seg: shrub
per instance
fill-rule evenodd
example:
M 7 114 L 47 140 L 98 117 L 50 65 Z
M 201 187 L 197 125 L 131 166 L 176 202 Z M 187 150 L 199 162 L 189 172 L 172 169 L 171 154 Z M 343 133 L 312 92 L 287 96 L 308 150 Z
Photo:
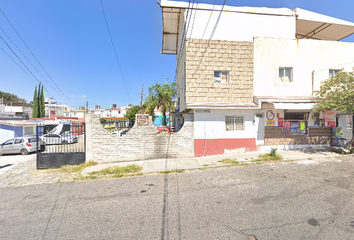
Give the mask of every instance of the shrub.
M 277 148 L 271 148 L 270 156 L 276 157 L 274 156 L 278 155 L 276 154 Z

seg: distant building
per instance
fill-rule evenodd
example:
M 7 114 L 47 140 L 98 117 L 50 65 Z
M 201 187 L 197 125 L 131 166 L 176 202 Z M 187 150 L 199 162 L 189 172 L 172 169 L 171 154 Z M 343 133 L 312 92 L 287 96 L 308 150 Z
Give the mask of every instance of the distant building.
M 129 124 L 129 120 L 123 116 L 126 114 L 127 109 L 134 105 L 130 104 L 119 108 L 118 109 L 116 104 L 111 104 L 111 108 L 105 109 L 101 109 L 101 105 L 95 105 L 94 109 L 89 109 L 88 111 L 96 115 L 99 115 L 102 120 L 103 118 L 104 126 L 105 128 L 110 129 L 116 129 L 125 128 L 130 125 Z

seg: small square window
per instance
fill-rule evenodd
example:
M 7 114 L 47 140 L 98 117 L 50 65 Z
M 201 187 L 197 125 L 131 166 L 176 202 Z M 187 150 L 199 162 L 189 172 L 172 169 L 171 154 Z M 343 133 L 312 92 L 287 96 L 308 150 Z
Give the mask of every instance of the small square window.
M 279 68 L 279 77 L 280 81 L 285 82 L 293 82 L 292 72 L 292 68 Z
M 24 132 L 24 135 L 33 135 L 34 133 L 34 128 L 32 127 L 25 127 L 24 130 L 25 134 Z
M 229 82 L 229 73 L 227 72 L 218 71 L 214 71 L 214 84 L 220 86 L 228 86 Z
M 235 116 L 225 116 L 225 131 L 240 131 L 244 130 L 244 126 L 243 117 Z
M 340 72 L 340 70 L 330 69 L 329 72 L 329 76 L 330 78 L 335 76 L 336 74 Z

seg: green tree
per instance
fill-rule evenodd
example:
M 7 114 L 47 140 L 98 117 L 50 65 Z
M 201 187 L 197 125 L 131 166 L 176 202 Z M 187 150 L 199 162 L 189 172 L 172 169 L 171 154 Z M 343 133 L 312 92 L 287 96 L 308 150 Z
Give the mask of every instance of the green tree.
M 150 115 L 154 113 L 154 109 L 156 108 L 162 111 L 163 117 L 163 125 L 167 125 L 166 112 L 170 112 L 174 110 L 175 106 L 174 105 L 174 97 L 175 97 L 177 93 L 177 89 L 175 81 L 170 83 L 166 82 L 162 84 L 162 85 L 158 83 L 149 87 L 149 95 L 146 99 L 145 104 L 145 112 L 148 112 Z
M 334 110 L 339 111 L 343 113 L 350 114 L 354 114 L 354 68 L 352 72 L 346 72 L 342 71 L 338 73 L 334 76 L 322 82 L 318 91 L 315 91 L 315 93 L 318 98 L 318 100 L 313 110 L 317 113 L 328 110 Z M 354 141 L 354 136 L 344 147 L 348 148 Z
M 36 85 L 34 94 L 33 103 L 33 110 L 32 117 L 35 118 L 44 118 L 45 116 L 45 107 L 44 100 L 43 85 L 40 83 L 38 87 L 38 91 L 37 92 L 37 87 Z
M 45 117 L 45 106 L 44 99 L 43 84 L 41 87 L 41 91 L 39 97 L 40 113 L 40 117 L 43 118 Z
M 36 85 L 35 89 L 33 101 L 33 109 L 32 118 L 38 118 L 39 116 L 38 112 L 39 114 L 38 98 L 37 87 Z
M 136 105 L 132 107 L 127 109 L 126 114 L 123 116 L 133 122 L 135 122 L 135 115 L 141 112 L 142 109 L 143 108 L 137 105 Z

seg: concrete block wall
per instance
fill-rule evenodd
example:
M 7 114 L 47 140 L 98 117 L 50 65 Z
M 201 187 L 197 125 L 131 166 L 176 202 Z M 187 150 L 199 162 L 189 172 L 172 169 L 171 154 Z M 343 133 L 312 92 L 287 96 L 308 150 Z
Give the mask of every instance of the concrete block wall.
M 323 145 L 331 143 L 331 128 L 309 128 L 309 135 L 298 135 L 284 134 L 284 130 L 281 126 L 277 128 L 265 128 L 264 145 Z
M 129 132 L 121 137 L 114 136 L 103 128 L 100 122 L 100 117 L 93 114 L 87 114 L 86 119 L 86 161 L 95 161 L 99 163 L 110 162 L 120 162 L 136 160 L 141 160 L 180 157 L 194 157 L 194 137 L 193 114 L 186 114 L 184 125 L 179 132 L 168 135 L 161 135 L 154 126 L 150 116 L 147 125 L 138 125 L 137 122 Z
M 230 103 L 253 102 L 253 74 L 254 58 L 253 54 L 254 50 L 253 42 L 228 41 L 214 40 L 189 39 L 186 43 L 186 103 L 217 102 Z M 229 71 L 229 86 L 218 86 L 214 84 L 214 71 Z

